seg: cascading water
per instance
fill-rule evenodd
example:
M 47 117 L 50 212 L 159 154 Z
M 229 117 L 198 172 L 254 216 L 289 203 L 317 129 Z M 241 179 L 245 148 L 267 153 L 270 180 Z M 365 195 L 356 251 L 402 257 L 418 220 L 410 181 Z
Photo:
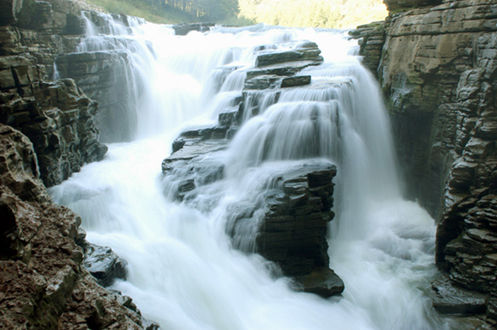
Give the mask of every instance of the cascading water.
M 55 201 L 68 206 L 81 215 L 89 242 L 110 247 L 128 262 L 128 280 L 115 282 L 112 287 L 132 297 L 146 318 L 160 323 L 164 329 L 421 329 L 445 327 L 433 316 L 428 300 L 423 293 L 435 271 L 433 263 L 434 222 L 417 204 L 401 200 L 387 119 L 376 84 L 355 56 L 349 54 L 353 44 L 337 32 L 273 28 L 258 26 L 242 29 L 216 29 L 204 34 L 194 32 L 184 37 L 174 36 L 171 28 L 135 21 L 127 29 L 105 16 L 100 16 L 110 26 L 104 34 L 88 19 L 88 37 L 80 46 L 79 51 L 127 52 L 128 87 L 123 99 L 133 99 L 128 108 L 137 113 L 132 142 L 110 144 L 108 153 L 103 161 L 87 165 L 65 182 L 51 189 Z M 225 232 L 234 201 L 255 205 L 274 174 L 299 163 L 303 159 L 336 163 L 338 169 L 335 210 L 337 214 L 330 231 L 331 266 L 344 280 L 346 288 L 342 297 L 326 299 L 290 290 L 287 279 L 273 279 L 263 257 L 234 250 Z M 178 203 L 167 198 L 168 181 L 164 186 L 160 172 L 161 160 L 169 154 L 172 141 L 185 126 L 209 124 L 241 94 L 247 68 L 254 64 L 254 49 L 261 45 L 275 45 L 295 40 L 313 40 L 323 49 L 324 64 L 303 70 L 313 78 L 310 86 L 287 90 L 277 97 L 273 94 L 261 92 L 253 97 L 260 115 L 246 115 L 243 125 L 227 149 L 209 155 L 225 165 L 226 178 L 203 187 L 188 202 Z

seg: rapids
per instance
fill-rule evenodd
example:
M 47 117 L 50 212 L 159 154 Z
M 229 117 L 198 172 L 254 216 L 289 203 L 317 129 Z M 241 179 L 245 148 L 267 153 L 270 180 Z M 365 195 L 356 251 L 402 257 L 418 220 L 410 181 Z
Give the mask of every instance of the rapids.
M 124 60 L 117 64 L 127 77 L 115 90 L 121 95 L 126 112 L 112 123 L 101 122 L 101 133 L 110 141 L 108 154 L 101 162 L 89 164 L 66 181 L 49 190 L 55 201 L 69 207 L 81 216 L 89 242 L 110 247 L 129 264 L 127 281 L 116 281 L 111 287 L 132 298 L 146 318 L 159 323 L 163 329 L 426 329 L 446 327 L 435 315 L 425 294 L 436 271 L 433 258 L 435 226 L 429 215 L 415 203 L 402 200 L 402 185 L 398 177 L 388 120 L 377 85 L 355 54 L 356 46 L 343 32 L 256 26 L 244 28 L 215 28 L 207 33 L 192 32 L 186 36 L 175 36 L 172 28 L 130 19 L 129 27 L 102 13 L 98 27 L 86 14 L 87 36 L 78 47 L 79 52 L 114 52 L 127 54 Z M 346 282 L 343 296 L 326 299 L 289 289 L 287 278 L 272 278 L 268 261 L 255 254 L 243 253 L 233 248 L 225 230 L 229 216 L 229 205 L 235 201 L 250 201 L 258 196 L 269 177 L 305 158 L 323 159 L 337 164 L 335 218 L 330 226 L 329 236 L 331 267 Z M 325 61 L 322 65 L 305 69 L 312 78 L 311 86 L 284 91 L 278 101 L 268 92 L 260 92 L 262 112 L 254 116 L 249 115 L 227 149 L 215 154 L 226 166 L 225 179 L 207 186 L 192 202 L 173 202 L 167 193 L 168 185 L 161 177 L 161 161 L 171 153 L 171 143 L 181 130 L 188 127 L 212 124 L 232 99 L 241 95 L 246 70 L 254 65 L 254 49 L 261 45 L 275 45 L 284 48 L 286 42 L 308 40 L 318 43 Z M 224 66 L 235 68 L 227 75 L 218 69 Z

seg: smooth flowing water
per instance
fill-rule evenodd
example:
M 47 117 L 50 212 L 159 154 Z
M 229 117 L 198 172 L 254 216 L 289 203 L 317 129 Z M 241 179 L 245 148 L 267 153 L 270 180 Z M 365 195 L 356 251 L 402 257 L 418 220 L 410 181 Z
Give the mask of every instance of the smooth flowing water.
M 103 162 L 89 164 L 62 184 L 50 190 L 55 201 L 68 206 L 81 215 L 89 242 L 110 247 L 128 262 L 128 280 L 115 282 L 112 287 L 132 297 L 145 317 L 159 323 L 165 329 L 426 329 L 445 327 L 435 316 L 424 293 L 433 274 L 434 222 L 417 204 L 403 200 L 395 163 L 388 122 L 378 88 L 373 79 L 354 54 L 355 44 L 339 32 L 257 26 L 237 29 L 219 28 L 204 34 L 193 32 L 186 36 L 175 36 L 170 27 L 134 21 L 127 27 L 103 14 L 99 28 L 87 19 L 88 38 L 82 41 L 79 52 L 125 52 L 127 79 L 123 83 L 122 96 L 132 114 L 123 121 L 131 133 L 131 142 L 112 143 Z M 338 167 L 335 210 L 337 216 L 330 226 L 330 266 L 344 280 L 346 288 L 342 297 L 323 299 L 311 294 L 293 292 L 286 278 L 272 278 L 266 260 L 255 254 L 247 254 L 234 249 L 225 231 L 234 202 L 254 202 L 274 174 L 299 164 L 302 159 L 334 163 Z M 170 154 L 172 141 L 184 127 L 210 124 L 241 94 L 246 70 L 255 64 L 254 50 L 263 44 L 285 48 L 291 41 L 310 40 L 318 43 L 325 59 L 322 65 L 304 69 L 313 78 L 310 86 L 283 91 L 278 100 L 270 93 L 260 92 L 261 114 L 246 117 L 243 125 L 226 150 L 211 155 L 225 165 L 225 178 L 200 189 L 188 203 L 173 202 L 167 191 L 173 184 L 161 176 L 161 161 Z M 101 125 L 106 136 L 117 137 L 116 126 Z

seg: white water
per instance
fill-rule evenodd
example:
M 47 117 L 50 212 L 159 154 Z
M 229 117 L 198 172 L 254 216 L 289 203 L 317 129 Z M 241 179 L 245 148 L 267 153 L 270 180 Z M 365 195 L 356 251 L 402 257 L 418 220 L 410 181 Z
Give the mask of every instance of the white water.
M 112 287 L 132 297 L 146 318 L 158 322 L 165 329 L 426 329 L 444 327 L 432 314 L 430 303 L 423 293 L 435 271 L 433 263 L 434 221 L 417 204 L 401 200 L 386 116 L 375 82 L 351 53 L 353 42 L 345 40 L 340 33 L 272 28 L 258 26 L 247 29 L 218 29 L 207 34 L 191 33 L 185 37 L 175 37 L 168 27 L 134 22 L 129 36 L 128 29 L 114 28 L 112 32 L 121 36 L 104 37 L 88 20 L 90 38 L 81 45 L 80 51 L 104 50 L 108 47 L 126 47 L 131 44 L 128 89 L 141 85 L 138 93 L 122 95 L 132 99 L 136 116 L 132 142 L 111 144 L 104 161 L 87 165 L 64 183 L 50 190 L 55 201 L 68 206 L 81 215 L 89 242 L 110 247 L 128 262 L 128 280 L 116 282 Z M 326 159 L 337 164 L 336 217 L 330 228 L 330 265 L 344 280 L 346 287 L 343 296 L 326 299 L 290 290 L 286 278 L 271 279 L 267 261 L 256 255 L 247 255 L 232 249 L 225 228 L 233 204 L 245 201 L 252 203 L 273 173 L 295 165 L 301 157 Z M 226 179 L 198 189 L 191 203 L 178 204 L 166 198 L 160 168 L 161 160 L 170 154 L 172 141 L 184 126 L 214 123 L 218 115 L 243 88 L 244 69 L 254 63 L 253 49 L 257 46 L 292 40 L 312 40 L 318 42 L 325 58 L 325 65 L 305 70 L 313 77 L 312 88 L 287 91 L 281 95 L 279 103 L 268 102 L 260 115 L 247 120 L 227 150 L 216 155 L 226 166 Z M 223 65 L 239 68 L 227 76 L 218 68 Z M 119 24 L 106 17 L 112 26 Z M 261 150 L 264 141 L 270 148 Z M 223 85 L 216 78 L 225 77 Z

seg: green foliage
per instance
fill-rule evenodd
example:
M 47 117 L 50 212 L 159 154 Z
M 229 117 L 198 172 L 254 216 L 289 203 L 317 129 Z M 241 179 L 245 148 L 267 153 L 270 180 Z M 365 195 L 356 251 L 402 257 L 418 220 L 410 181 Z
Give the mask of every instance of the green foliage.
M 387 12 L 382 0 L 239 0 L 240 16 L 249 18 L 257 22 L 276 25 L 303 27 L 349 28 L 372 21 L 385 19 Z
M 120 13 L 135 16 L 142 17 L 149 21 L 159 23 L 174 23 L 197 22 L 231 22 L 231 24 L 247 22 L 246 18 L 238 19 L 238 5 L 237 0 L 87 0 L 88 2 L 97 6 L 111 13 Z
M 119 13 L 142 17 L 150 21 L 160 23 L 210 22 L 234 25 L 243 25 L 255 23 L 262 23 L 287 26 L 309 27 L 346 28 L 373 21 L 382 19 L 388 14 L 381 0 L 86 0 L 110 12 Z

